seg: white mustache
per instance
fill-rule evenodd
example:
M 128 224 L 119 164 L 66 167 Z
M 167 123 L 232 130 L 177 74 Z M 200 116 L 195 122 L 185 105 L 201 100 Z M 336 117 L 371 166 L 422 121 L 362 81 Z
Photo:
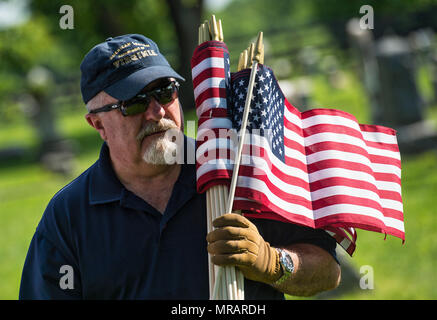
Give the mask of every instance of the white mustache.
M 164 118 L 157 122 L 152 122 L 148 123 L 144 126 L 136 137 L 137 141 L 142 141 L 145 137 L 158 132 L 170 130 L 168 129 L 178 129 L 178 128 L 175 122 L 169 119 Z

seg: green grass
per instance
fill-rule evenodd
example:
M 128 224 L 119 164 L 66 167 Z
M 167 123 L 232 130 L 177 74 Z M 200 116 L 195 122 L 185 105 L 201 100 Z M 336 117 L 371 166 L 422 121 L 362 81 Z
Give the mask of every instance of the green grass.
M 437 299 L 435 263 L 437 255 L 437 238 L 433 236 L 437 227 L 435 199 L 437 195 L 437 153 L 431 151 L 421 154 L 402 157 L 402 173 L 406 236 L 406 241 L 403 246 L 401 240 L 390 236 L 385 240 L 382 234 L 358 230 L 357 249 L 353 258 L 347 259 L 358 273 L 362 265 L 369 265 L 373 267 L 375 288 L 371 290 L 357 290 L 338 297 L 342 299 Z M 31 156 L 18 161 L 0 162 L 0 299 L 17 299 L 22 268 L 30 241 L 47 203 L 56 192 L 95 161 L 98 156 L 100 141 L 98 134 L 89 127 L 83 117 L 84 109 L 80 109 L 60 118 L 59 127 L 64 135 L 75 142 L 76 153 L 74 174 L 67 178 L 49 172 L 33 161 Z M 341 109 L 354 114 L 361 123 L 369 122 L 367 102 L 358 80 L 350 72 L 346 76 L 346 88 L 331 88 L 324 77 L 318 75 L 314 80 L 314 107 L 327 107 Z M 36 141 L 32 130 L 23 122 L 0 127 L 0 149 L 6 146 L 20 146 L 34 149 Z M 433 119 L 437 119 L 437 113 L 435 108 L 428 112 Z M 185 120 L 193 119 L 194 113 L 186 114 Z

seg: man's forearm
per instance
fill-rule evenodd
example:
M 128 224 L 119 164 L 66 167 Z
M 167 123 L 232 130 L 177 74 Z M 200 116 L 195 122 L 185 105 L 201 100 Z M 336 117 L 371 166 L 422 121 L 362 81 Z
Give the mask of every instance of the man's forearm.
M 279 285 L 271 285 L 283 293 L 296 296 L 311 296 L 323 291 L 334 289 L 338 286 L 341 276 L 341 270 L 339 265 L 330 254 L 321 248 L 310 244 L 296 244 L 285 248 L 280 248 L 287 251 L 290 255 L 293 261 L 294 267 L 294 271 L 287 280 Z

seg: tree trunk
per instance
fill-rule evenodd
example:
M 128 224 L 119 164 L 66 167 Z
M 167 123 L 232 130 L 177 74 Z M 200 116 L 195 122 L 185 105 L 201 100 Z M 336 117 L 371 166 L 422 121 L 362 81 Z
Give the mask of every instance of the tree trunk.
M 194 50 L 198 43 L 198 29 L 203 8 L 203 0 L 167 0 L 169 7 L 171 16 L 174 22 L 176 31 L 179 49 L 179 64 L 178 73 L 187 80 L 181 84 L 181 95 L 180 100 L 185 111 L 193 109 L 195 107 L 191 71 L 191 58 Z

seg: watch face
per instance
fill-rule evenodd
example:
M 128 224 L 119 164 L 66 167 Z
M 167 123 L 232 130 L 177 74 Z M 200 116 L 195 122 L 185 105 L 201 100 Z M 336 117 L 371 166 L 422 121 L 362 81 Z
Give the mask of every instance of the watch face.
M 288 272 L 293 272 L 294 268 L 294 265 L 292 260 L 289 254 L 284 251 L 282 251 L 281 257 L 281 261 L 283 265 Z

